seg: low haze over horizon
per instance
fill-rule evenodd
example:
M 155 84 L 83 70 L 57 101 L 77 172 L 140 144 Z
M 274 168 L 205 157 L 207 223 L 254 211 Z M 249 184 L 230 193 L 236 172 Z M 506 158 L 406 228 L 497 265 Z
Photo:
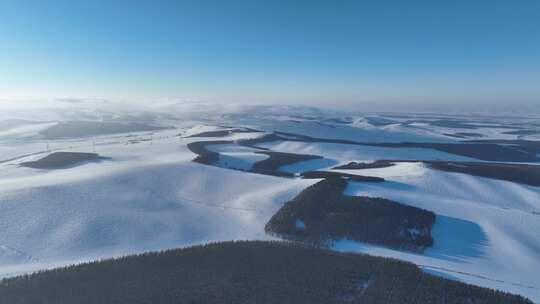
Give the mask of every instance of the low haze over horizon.
M 48 100 L 65 97 L 144 101 L 151 100 L 196 100 L 231 103 L 265 103 L 349 107 L 359 110 L 366 104 L 378 109 L 398 107 L 405 109 L 483 106 L 498 108 L 521 107 L 535 109 L 540 103 L 540 2 L 532 0 L 512 1 L 214 1 L 7 1 L 0 2 L 0 44 L 0 104 L 9 100 Z
M 473 303 L 540 304 L 540 0 L 20 0 L 0 0 L 0 304 L 219 303 L 295 304 L 374 303 L 456 304 Z

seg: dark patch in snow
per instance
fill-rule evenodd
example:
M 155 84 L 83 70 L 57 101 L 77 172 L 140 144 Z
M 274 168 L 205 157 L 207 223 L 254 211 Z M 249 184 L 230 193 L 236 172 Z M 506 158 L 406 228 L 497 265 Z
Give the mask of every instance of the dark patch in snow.
M 40 134 L 43 138 L 50 139 L 70 138 L 94 136 L 100 135 L 122 133 L 148 131 L 161 130 L 167 128 L 137 123 L 104 122 L 94 121 L 67 121 L 65 122 L 61 122 L 40 132 Z
M 350 162 L 347 164 L 339 166 L 337 166 L 331 169 L 367 169 L 384 168 L 394 166 L 394 163 L 391 162 L 386 160 L 376 160 L 378 161 L 370 162 Z
M 40 169 L 63 169 L 77 166 L 85 163 L 92 162 L 98 162 L 104 160 L 109 160 L 110 158 L 100 156 L 99 154 L 93 153 L 69 152 L 55 152 L 50 154 L 45 157 L 35 161 L 24 162 L 19 165 L 26 167 Z
M 430 246 L 434 243 L 430 232 L 435 220 L 435 214 L 429 211 L 381 198 L 377 198 L 357 196 L 347 196 L 343 194 L 348 181 L 339 177 L 331 177 L 317 183 L 305 189 L 293 199 L 285 203 L 282 207 L 270 220 L 265 227 L 265 232 L 290 240 L 296 240 L 319 246 L 330 247 L 333 241 L 347 239 L 386 246 L 391 248 L 421 252 L 425 248 Z M 298 229 L 296 225 L 297 219 L 302 219 L 305 224 L 305 229 Z M 418 233 L 414 235 L 407 232 L 414 228 Z

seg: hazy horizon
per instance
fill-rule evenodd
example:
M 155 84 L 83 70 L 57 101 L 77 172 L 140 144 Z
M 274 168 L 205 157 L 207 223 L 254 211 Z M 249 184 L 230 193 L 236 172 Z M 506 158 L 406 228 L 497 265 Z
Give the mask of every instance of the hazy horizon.
M 83 113 L 87 111 L 99 111 L 119 114 L 126 113 L 165 113 L 169 111 L 181 111 L 185 114 L 209 113 L 213 112 L 232 113 L 251 109 L 255 110 L 288 107 L 292 110 L 303 111 L 312 108 L 317 111 L 330 111 L 336 115 L 359 114 L 395 113 L 428 115 L 432 114 L 454 116 L 465 116 L 522 117 L 536 118 L 540 117 L 540 105 L 493 104 L 488 106 L 484 104 L 455 105 L 447 104 L 411 104 L 366 102 L 349 104 L 332 104 L 331 102 L 318 104 L 310 103 L 299 103 L 225 102 L 202 100 L 168 99 L 140 100 L 114 100 L 94 98 L 58 98 L 50 99 L 0 100 L 0 121 L 8 119 L 34 119 L 36 114 L 41 115 L 47 121 L 45 113 L 58 113 L 76 111 Z
M 337 3 L 320 1 L 237 1 L 224 3 L 219 1 L 159 1 L 155 2 L 103 1 L 76 3 L 69 1 L 3 1 L 0 5 L 0 17 L 3 21 L 0 36 L 3 49 L 0 53 L 0 104 L 10 100 L 50 100 L 60 98 L 91 98 L 150 104 L 158 100 L 196 100 L 221 103 L 264 104 L 298 104 L 359 110 L 405 111 L 463 109 L 519 109 L 524 112 L 536 112 L 540 104 L 540 14 L 540 2 L 529 0 L 519 2 L 499 1 L 460 1 L 448 3 L 424 1 L 385 1 L 345 1 Z

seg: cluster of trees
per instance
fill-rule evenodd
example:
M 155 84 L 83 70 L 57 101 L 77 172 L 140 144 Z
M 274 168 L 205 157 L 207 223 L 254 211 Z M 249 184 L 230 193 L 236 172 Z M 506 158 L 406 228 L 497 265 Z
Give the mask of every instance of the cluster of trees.
M 507 146 L 493 143 L 481 142 L 451 143 L 396 143 L 380 144 L 381 146 L 396 147 L 425 148 L 432 149 L 448 153 L 477 159 L 487 161 L 512 162 L 539 162 L 540 158 L 535 154 L 517 147 Z
M 481 140 L 470 140 L 465 142 L 468 143 L 491 144 L 496 144 L 505 147 L 530 154 L 536 155 L 540 155 L 540 141 L 536 140 L 512 139 L 483 139 Z
M 336 177 L 330 177 L 307 188 L 290 201 L 286 202 L 278 212 L 274 214 L 265 227 L 266 232 L 286 239 L 297 240 L 324 246 L 330 245 L 332 241 L 346 238 L 353 240 L 388 246 L 392 248 L 416 251 L 422 251 L 425 247 L 432 246 L 431 228 L 435 221 L 435 213 L 381 198 L 349 196 L 342 195 L 347 183 L 344 178 Z
M 460 143 L 436 143 L 414 142 L 388 143 L 361 142 L 344 139 L 338 139 L 320 138 L 291 133 L 279 132 L 274 133 L 251 141 L 244 141 L 245 145 L 254 145 L 266 142 L 280 140 L 304 142 L 311 142 L 356 145 L 395 148 L 419 148 L 432 149 L 456 155 L 464 156 L 486 161 L 523 162 L 540 162 L 540 158 L 536 155 L 540 153 L 540 142 L 536 141 L 514 140 L 480 140 L 468 141 Z
M 40 136 L 47 139 L 54 139 L 93 136 L 122 133 L 148 131 L 160 130 L 167 129 L 163 127 L 130 122 L 132 123 L 93 121 L 65 121 L 52 126 L 40 132 Z
M 266 150 L 268 149 L 260 147 L 257 145 L 269 142 L 282 140 L 282 138 L 276 134 L 274 133 L 269 133 L 271 134 L 266 134 L 262 136 L 254 138 L 244 139 L 239 140 L 237 144 L 247 147 L 255 148 L 256 149 Z
M 291 164 L 303 161 L 317 159 L 321 159 L 322 157 L 317 155 L 299 154 L 281 152 L 267 151 L 259 151 L 254 153 L 269 155 L 269 157 L 263 160 L 254 163 L 252 169 L 255 170 L 272 170 L 277 171 L 280 167 Z
M 208 131 L 202 132 L 188 136 L 188 137 L 192 138 L 193 137 L 224 137 L 229 135 L 233 133 L 232 132 L 231 130 L 217 130 L 213 131 Z
M 78 165 L 79 164 L 87 162 L 95 162 L 103 160 L 108 160 L 108 157 L 103 157 L 98 154 L 94 153 L 72 152 L 54 152 L 38 160 L 34 161 L 24 162 L 20 164 L 21 166 L 40 169 L 56 169 L 69 167 Z
M 436 161 L 431 161 L 426 163 L 432 168 L 438 170 L 451 172 L 464 173 L 472 175 L 496 179 L 504 180 L 535 186 L 540 186 L 540 166 L 536 165 L 520 164 L 496 163 L 466 162 Z
M 394 165 L 397 162 L 408 162 L 412 161 L 426 163 L 430 168 L 442 171 L 461 173 L 490 178 L 509 181 L 534 186 L 540 186 L 540 166 L 535 165 L 508 163 L 486 162 L 443 161 L 409 160 L 378 160 L 372 163 L 363 163 L 353 162 L 340 166 L 335 167 L 332 169 L 357 169 L 382 168 Z
M 479 137 L 484 137 L 484 135 L 480 133 L 470 132 L 458 132 L 454 133 L 444 133 L 443 135 L 451 137 L 460 138 Z
M 538 129 L 519 129 L 517 130 L 502 132 L 502 134 L 517 135 L 525 136 L 528 135 L 533 135 L 540 134 L 540 130 Z
M 328 171 L 307 171 L 300 174 L 303 178 L 308 179 L 334 178 L 338 178 L 340 177 L 345 178 L 351 181 L 362 182 L 383 182 L 386 180 L 380 177 L 368 176 L 358 175 L 345 173 Z
M 222 130 L 206 131 L 195 134 L 189 136 L 187 136 L 191 138 L 196 137 L 223 137 L 228 136 L 232 134 L 239 133 L 243 133 L 262 132 L 260 131 L 255 129 L 249 128 L 245 127 L 247 128 L 235 128 L 227 130 Z
M 252 167 L 248 172 L 284 177 L 294 177 L 294 174 L 288 172 L 280 171 L 278 167 L 302 161 L 323 158 L 320 156 L 288 153 L 268 151 L 259 151 L 254 153 L 256 153 L 268 155 L 268 158 L 254 163 Z M 206 145 L 229 144 L 235 143 L 232 141 L 217 140 L 215 141 L 201 141 L 189 143 L 187 147 L 194 153 L 198 155 L 193 161 L 204 164 L 211 165 L 215 165 L 219 159 L 220 153 L 207 149 Z
M 0 284 L 0 302 L 14 304 L 57 304 L 158 303 L 162 304 L 195 303 L 312 303 L 401 303 L 443 303 L 512 304 L 533 303 L 522 297 L 465 284 L 426 274 L 413 264 L 385 258 L 353 254 L 343 254 L 289 243 L 256 241 L 252 242 L 227 242 L 132 256 L 57 269 L 4 280 Z
M 333 169 L 367 169 L 384 168 L 389 167 L 394 165 L 395 164 L 390 161 L 386 160 L 377 160 L 373 162 L 350 162 L 344 165 L 334 167 Z
M 193 161 L 204 164 L 210 165 L 214 165 L 219 159 L 219 153 L 209 150 L 205 147 L 208 145 L 223 144 L 229 144 L 234 143 L 231 141 L 214 141 L 206 141 L 192 142 L 187 145 L 188 149 L 194 153 L 198 155 Z

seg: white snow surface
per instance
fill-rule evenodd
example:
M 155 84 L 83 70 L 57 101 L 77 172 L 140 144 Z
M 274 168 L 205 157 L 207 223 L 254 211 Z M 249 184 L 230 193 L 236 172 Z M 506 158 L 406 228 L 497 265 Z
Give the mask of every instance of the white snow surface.
M 470 130 L 434 127 L 426 123 L 417 123 L 407 126 L 399 124 L 409 118 L 388 117 L 396 123 L 378 127 L 371 125 L 360 115 L 352 113 L 341 114 L 309 107 L 263 107 L 217 106 L 212 104 L 163 102 L 155 105 L 156 110 L 135 108 L 131 111 L 117 112 L 119 108 L 102 100 L 74 103 L 74 111 L 63 111 L 63 107 L 48 106 L 34 112 L 23 109 L 1 109 L 0 119 L 38 119 L 43 123 L 31 122 L 0 130 L 0 278 L 79 262 L 216 241 L 244 239 L 271 239 L 264 232 L 264 225 L 283 203 L 317 180 L 281 178 L 227 169 L 231 168 L 247 170 L 257 161 L 265 159 L 266 155 L 254 153 L 255 149 L 234 145 L 213 145 L 208 148 L 221 153 L 219 168 L 190 162 L 196 156 L 186 148 L 188 142 L 204 140 L 235 140 L 260 136 L 262 133 L 240 133 L 218 138 L 185 138 L 192 134 L 235 127 L 249 127 L 268 132 L 281 131 L 320 137 L 368 142 L 435 141 L 458 142 L 443 133 L 468 132 L 482 133 L 484 139 L 512 139 L 518 136 L 504 134 L 505 128 L 482 128 Z M 384 183 L 350 183 L 345 194 L 382 197 L 429 210 L 438 215 L 432 232 L 436 243 L 421 255 L 345 240 L 336 241 L 333 248 L 342 251 L 355 251 L 412 261 L 428 272 L 474 284 L 520 294 L 540 303 L 540 188 L 509 182 L 429 169 L 420 163 L 403 162 L 387 168 L 338 171 L 356 174 L 385 177 Z M 379 159 L 469 161 L 473 159 L 429 149 L 413 148 L 389 148 L 336 144 L 277 141 L 259 145 L 275 151 L 319 155 L 325 157 L 284 166 L 279 170 L 295 173 L 311 170 L 328 170 L 335 165 L 356 161 L 373 161 Z M 45 141 L 35 135 L 56 121 L 135 117 L 143 113 L 164 124 L 179 127 L 169 130 Z M 43 170 L 20 167 L 21 162 L 36 160 L 57 151 L 95 152 L 112 159 L 58 170 Z M 350 117 L 350 123 L 333 123 L 325 118 Z M 537 134 L 523 138 L 538 139 Z M 99 102 L 101 109 L 93 108 Z
M 98 147 L 97 152 L 113 159 L 62 170 L 41 170 L 19 167 L 14 163 L 1 164 L 0 187 L 0 276 L 9 276 L 25 272 L 72 263 L 153 250 L 158 250 L 213 241 L 240 239 L 268 239 L 264 232 L 264 225 L 283 203 L 315 181 L 278 178 L 203 165 L 191 162 L 194 154 L 187 150 L 186 145 L 189 140 L 162 134 L 162 138 L 155 136 L 153 141 L 127 145 L 123 143 Z

